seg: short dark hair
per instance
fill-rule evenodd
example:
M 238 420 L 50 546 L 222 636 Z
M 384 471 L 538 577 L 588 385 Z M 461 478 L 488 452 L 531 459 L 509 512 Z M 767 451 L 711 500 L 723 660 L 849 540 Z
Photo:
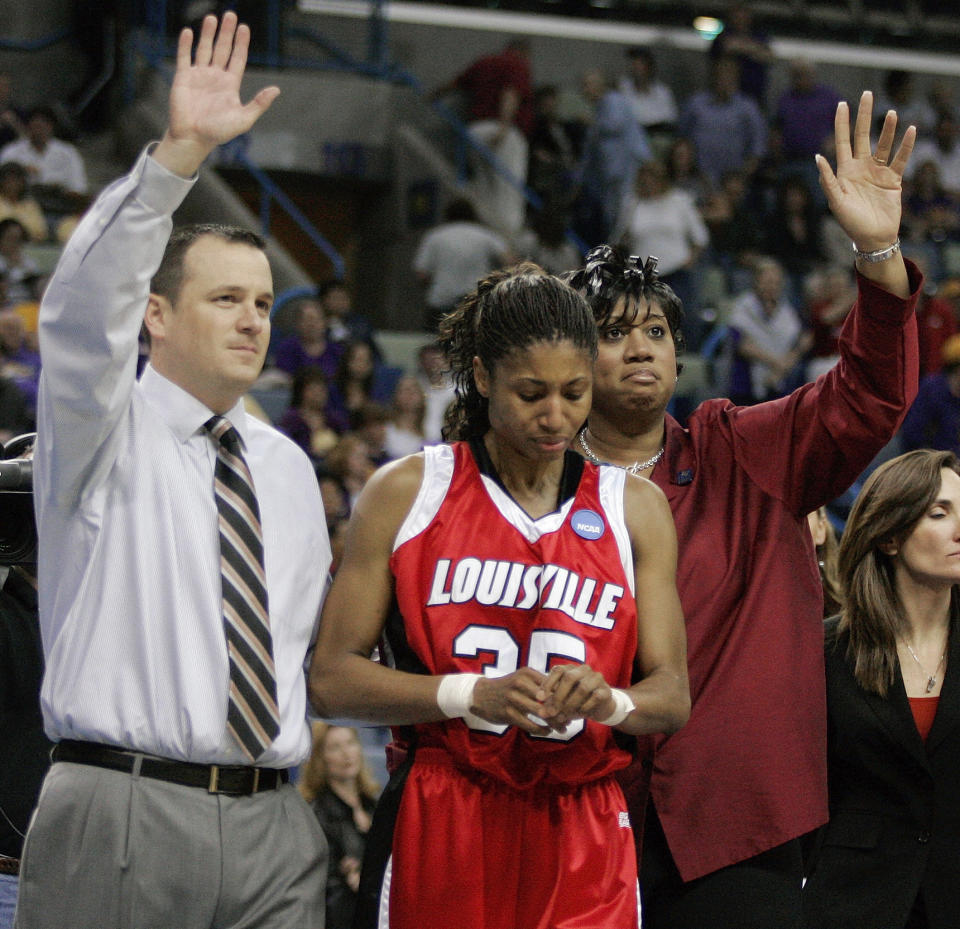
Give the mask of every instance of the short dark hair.
M 490 427 L 487 399 L 480 394 L 474 378 L 473 357 L 477 356 L 491 374 L 502 359 L 535 343 L 568 340 L 594 359 L 597 352 L 597 331 L 586 303 L 580 295 L 558 278 L 548 274 L 536 264 L 525 262 L 512 268 L 495 272 L 480 281 L 476 290 L 464 297 L 453 311 L 440 320 L 438 344 L 450 361 L 457 396 L 448 411 L 443 431 L 444 439 L 468 439 L 482 437 Z
M 298 369 L 294 375 L 291 388 L 291 394 L 290 407 L 299 408 L 303 401 L 303 396 L 307 387 L 315 383 L 322 383 L 325 387 L 329 387 L 328 378 L 322 369 L 314 365 L 307 365 Z
M 344 280 L 337 278 L 321 282 L 316 289 L 316 297 L 322 301 L 330 292 L 339 289 L 348 290 L 347 286 Z
M 24 225 L 18 220 L 12 217 L 8 217 L 0 220 L 0 237 L 1 239 L 8 229 L 15 227 L 20 229 L 24 241 L 30 241 L 30 236 Z
M 38 116 L 47 120 L 56 128 L 58 124 L 57 116 L 53 108 L 48 105 L 39 105 L 30 109 L 27 118 L 27 122 Z
M 455 198 L 448 203 L 444 210 L 443 217 L 446 222 L 475 222 L 478 217 L 475 209 L 471 202 L 465 198 Z
M 642 304 L 655 304 L 664 314 L 678 355 L 685 349 L 685 341 L 682 329 L 683 310 L 681 301 L 672 288 L 657 277 L 655 261 L 648 258 L 642 265 L 639 256 L 632 256 L 621 246 L 601 245 L 590 250 L 581 269 L 563 274 L 564 280 L 584 296 L 593 313 L 598 328 L 602 329 L 620 320 L 620 302 L 625 301 L 627 311 L 637 312 Z M 678 374 L 683 366 L 678 363 Z
M 260 235 L 242 227 L 208 223 L 187 225 L 174 230 L 169 240 L 160 265 L 151 280 L 150 293 L 165 297 L 174 305 L 179 296 L 183 281 L 185 255 L 191 246 L 200 239 L 208 236 L 232 243 L 246 245 L 265 252 L 267 243 Z
M 8 161 L 0 165 L 0 181 L 9 176 L 15 176 L 24 181 L 29 177 L 26 168 L 21 163 L 14 161 Z

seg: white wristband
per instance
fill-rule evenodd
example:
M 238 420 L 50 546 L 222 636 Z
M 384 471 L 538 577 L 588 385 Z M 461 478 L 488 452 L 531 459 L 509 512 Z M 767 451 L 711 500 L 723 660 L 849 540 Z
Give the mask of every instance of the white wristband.
M 602 724 L 613 727 L 623 722 L 626 718 L 636 707 L 630 695 L 624 689 L 611 688 L 611 695 L 615 703 L 615 709 L 607 719 L 601 721 Z
M 446 674 L 440 681 L 436 697 L 439 708 L 448 718 L 464 718 L 471 714 L 470 710 L 474 688 L 481 675 L 468 673 Z

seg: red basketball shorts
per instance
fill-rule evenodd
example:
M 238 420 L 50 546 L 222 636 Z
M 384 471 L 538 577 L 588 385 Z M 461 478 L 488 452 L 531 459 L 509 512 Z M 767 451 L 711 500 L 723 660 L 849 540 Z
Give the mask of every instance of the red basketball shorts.
M 420 748 L 404 788 L 393 838 L 391 862 L 385 874 L 380 911 L 379 929 L 638 929 L 638 886 L 634 843 L 623 795 L 613 777 L 578 786 L 542 786 L 530 791 L 517 791 L 484 774 L 466 775 L 455 768 L 445 751 Z

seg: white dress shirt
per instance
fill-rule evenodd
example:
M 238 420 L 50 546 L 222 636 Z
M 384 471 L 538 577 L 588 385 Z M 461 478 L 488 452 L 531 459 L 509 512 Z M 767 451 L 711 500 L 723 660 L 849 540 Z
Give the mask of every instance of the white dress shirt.
M 171 230 L 171 215 L 193 184 L 167 171 L 144 152 L 131 174 L 110 185 L 83 219 L 65 249 L 40 310 L 41 375 L 34 471 L 39 548 L 40 612 L 46 667 L 41 696 L 46 732 L 54 740 L 69 738 L 109 743 L 170 758 L 206 763 L 245 763 L 243 753 L 226 730 L 228 663 L 222 617 L 218 523 L 213 487 L 216 447 L 201 425 L 212 415 L 209 408 L 149 367 L 136 382 L 137 340 L 152 280 Z M 226 415 L 240 432 L 261 510 L 281 731 L 258 764 L 281 768 L 301 762 L 310 746 L 303 665 L 314 634 L 332 557 L 318 487 L 309 459 L 278 431 L 245 414 L 241 400 Z

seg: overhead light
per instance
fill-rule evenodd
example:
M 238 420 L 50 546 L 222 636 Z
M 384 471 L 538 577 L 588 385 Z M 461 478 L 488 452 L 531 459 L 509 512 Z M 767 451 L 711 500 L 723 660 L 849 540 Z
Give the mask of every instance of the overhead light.
M 712 40 L 718 36 L 724 29 L 724 25 L 723 21 L 715 17 L 705 16 L 698 16 L 693 21 L 693 27 L 701 37 L 707 40 Z

